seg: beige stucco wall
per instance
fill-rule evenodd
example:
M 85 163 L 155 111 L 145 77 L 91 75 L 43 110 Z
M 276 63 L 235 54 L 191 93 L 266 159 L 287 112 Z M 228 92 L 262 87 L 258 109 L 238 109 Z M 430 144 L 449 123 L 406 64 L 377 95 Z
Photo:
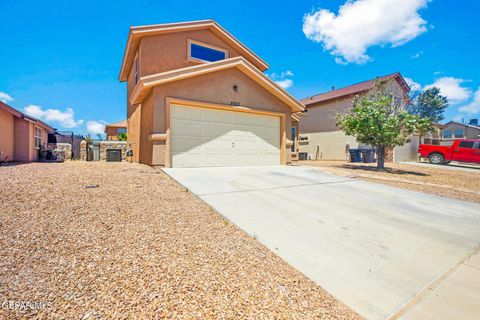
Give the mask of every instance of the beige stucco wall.
M 1 110 L 0 111 L 0 161 L 6 160 L 9 161 L 14 161 L 14 117 L 11 113 Z
M 187 44 L 189 39 L 201 42 L 217 47 L 228 50 L 228 58 L 235 57 L 240 55 L 236 50 L 221 39 L 211 31 L 206 29 L 202 30 L 198 30 L 143 37 L 139 47 L 139 66 L 140 76 L 153 74 L 175 69 L 183 68 L 189 66 L 198 65 L 198 62 L 193 62 L 188 60 L 187 49 Z
M 348 112 L 352 106 L 352 98 L 342 98 L 321 103 L 310 106 L 306 109 L 309 110 L 300 118 L 299 127 L 299 132 L 302 133 L 328 132 L 341 130 L 336 125 L 336 115 L 339 113 L 343 114 Z
M 393 157 L 393 161 L 395 162 L 418 161 L 419 158 L 417 154 L 418 152 L 418 147 L 420 143 L 420 137 L 418 136 L 412 136 L 406 144 L 402 146 L 398 146 L 394 148 Z
M 309 159 L 314 160 L 348 160 L 346 149 L 347 144 L 353 149 L 358 147 L 358 143 L 354 137 L 345 135 L 345 134 L 341 129 L 336 131 L 322 132 L 318 132 L 305 134 L 301 134 L 300 137 L 308 136 L 308 141 L 299 141 L 299 152 L 307 152 Z
M 239 102 L 241 106 L 256 109 L 283 113 L 286 115 L 284 125 L 288 138 L 291 125 L 291 110 L 288 106 L 243 73 L 236 69 L 228 69 L 171 83 L 153 88 L 152 92 L 142 103 L 142 113 L 140 145 L 141 158 L 140 162 L 153 165 L 165 165 L 165 143 L 160 141 L 154 142 L 149 140 L 149 135 L 153 133 L 166 133 L 166 98 L 168 97 L 199 101 L 225 105 L 230 105 L 231 101 Z M 238 93 L 232 89 L 235 83 L 239 88 Z M 290 148 L 285 158 L 290 160 Z

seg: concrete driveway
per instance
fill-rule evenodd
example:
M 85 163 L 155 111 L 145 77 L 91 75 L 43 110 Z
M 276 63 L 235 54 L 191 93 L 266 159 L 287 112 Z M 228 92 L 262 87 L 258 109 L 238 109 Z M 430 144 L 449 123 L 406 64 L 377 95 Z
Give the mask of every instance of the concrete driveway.
M 276 166 L 268 167 L 196 168 L 163 169 L 165 172 L 213 207 L 225 217 L 258 240 L 339 299 L 368 319 L 404 318 L 409 319 L 476 319 L 480 318 L 480 205 L 326 174 L 309 167 Z

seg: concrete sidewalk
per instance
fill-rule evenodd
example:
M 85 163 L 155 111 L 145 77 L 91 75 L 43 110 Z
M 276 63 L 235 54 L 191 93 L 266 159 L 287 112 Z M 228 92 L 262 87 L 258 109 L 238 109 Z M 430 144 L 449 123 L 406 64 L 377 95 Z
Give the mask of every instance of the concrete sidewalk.
M 480 205 L 356 180 L 323 173 L 310 167 L 275 166 L 271 167 L 255 167 L 163 169 L 171 176 L 218 211 L 229 220 L 254 237 L 328 291 L 368 319 L 382 319 L 404 317 L 410 319 L 433 319 L 436 313 L 439 319 L 477 319 L 480 312 L 480 286 L 477 275 L 477 252 L 480 241 Z

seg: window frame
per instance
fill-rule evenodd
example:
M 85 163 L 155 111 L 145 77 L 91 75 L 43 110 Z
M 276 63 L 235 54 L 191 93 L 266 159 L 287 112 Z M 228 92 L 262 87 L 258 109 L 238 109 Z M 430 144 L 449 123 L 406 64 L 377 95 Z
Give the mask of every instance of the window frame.
M 225 58 L 223 60 L 224 60 L 228 59 L 229 55 L 229 51 L 226 49 L 212 45 L 195 40 L 189 39 L 187 41 L 187 61 L 198 63 L 207 63 L 216 62 L 214 61 L 210 61 L 197 58 L 191 56 L 191 45 L 193 44 L 211 49 L 222 52 L 225 54 Z M 217 61 L 221 61 L 222 60 L 217 60 Z
M 453 131 L 453 137 L 456 138 L 463 138 L 465 135 L 465 130 L 463 129 L 457 129 Z M 461 132 L 461 135 L 457 135 L 457 132 Z
M 452 130 L 448 130 L 450 129 L 446 130 L 443 130 L 442 135 L 443 138 L 452 138 Z M 446 133 L 448 133 L 448 136 L 446 136 Z
M 139 73 L 138 66 L 138 54 L 134 59 L 134 85 L 138 84 L 139 76 L 138 78 Z
M 34 127 L 34 149 L 37 150 L 41 149 L 42 141 L 42 128 L 35 126 Z M 39 141 L 38 146 L 37 145 L 37 141 Z M 38 136 L 37 133 L 39 134 Z M 36 131 L 38 130 L 38 132 Z
M 118 127 L 117 130 L 117 135 L 124 133 L 126 134 L 127 132 L 127 128 L 122 127 Z

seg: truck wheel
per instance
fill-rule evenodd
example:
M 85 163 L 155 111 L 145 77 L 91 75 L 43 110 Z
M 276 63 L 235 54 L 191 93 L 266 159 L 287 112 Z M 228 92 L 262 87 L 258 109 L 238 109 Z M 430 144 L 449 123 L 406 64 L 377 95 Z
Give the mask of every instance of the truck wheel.
M 443 164 L 445 160 L 443 156 L 444 155 L 442 155 L 438 153 L 434 153 L 430 155 L 429 154 L 429 159 L 430 163 L 435 164 Z

